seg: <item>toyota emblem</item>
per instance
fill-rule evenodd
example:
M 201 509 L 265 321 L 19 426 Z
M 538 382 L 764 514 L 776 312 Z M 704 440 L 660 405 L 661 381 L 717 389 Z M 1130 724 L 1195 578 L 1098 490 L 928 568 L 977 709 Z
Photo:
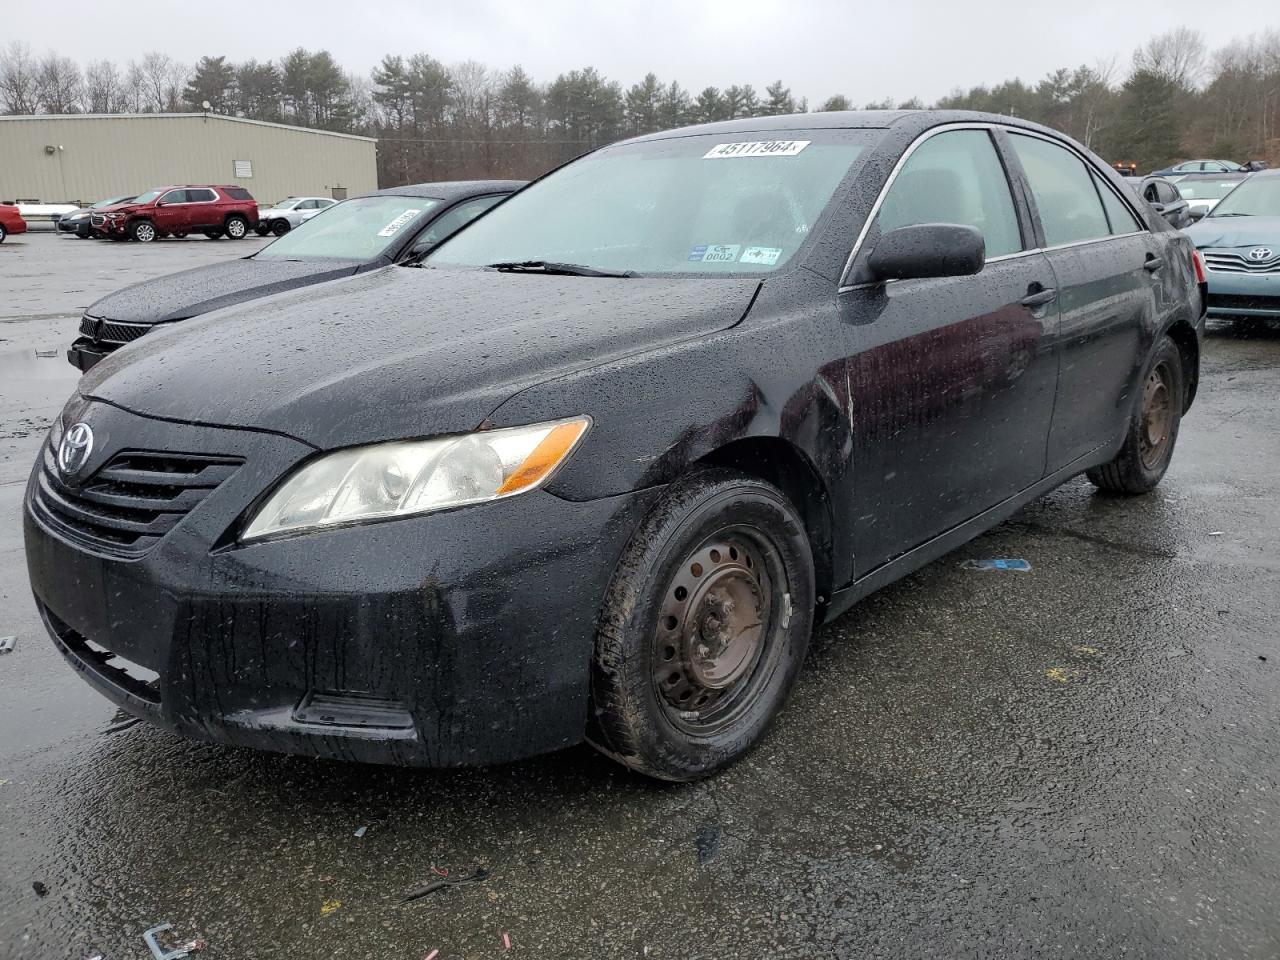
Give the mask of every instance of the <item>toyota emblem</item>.
M 86 423 L 78 422 L 69 428 L 63 437 L 57 452 L 57 463 L 60 471 L 65 475 L 72 475 L 82 469 L 89 459 L 93 448 L 94 438 L 92 430 Z
M 1249 259 L 1258 262 L 1266 261 L 1273 256 L 1273 252 L 1270 248 L 1262 247 L 1258 247 L 1250 251 L 1248 255 Z

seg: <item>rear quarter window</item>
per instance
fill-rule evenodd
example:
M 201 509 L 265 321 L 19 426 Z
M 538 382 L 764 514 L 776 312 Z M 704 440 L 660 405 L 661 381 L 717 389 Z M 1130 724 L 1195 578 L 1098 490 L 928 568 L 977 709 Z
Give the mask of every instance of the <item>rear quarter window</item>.
M 240 187 L 227 187 L 224 192 L 229 198 L 237 200 L 252 201 L 253 198 L 247 189 Z

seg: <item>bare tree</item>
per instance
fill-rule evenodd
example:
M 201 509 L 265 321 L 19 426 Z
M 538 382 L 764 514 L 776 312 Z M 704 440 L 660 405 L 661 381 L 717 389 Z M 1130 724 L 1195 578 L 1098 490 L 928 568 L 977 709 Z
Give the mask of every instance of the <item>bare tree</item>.
M 145 55 L 140 65 L 143 82 L 150 108 L 158 112 L 173 112 L 178 110 L 182 103 L 182 92 L 186 86 L 190 77 L 190 70 L 187 66 L 175 61 L 166 54 L 153 51 Z
M 50 114 L 63 114 L 80 112 L 82 108 L 83 81 L 79 67 L 71 58 L 50 52 L 41 59 L 38 66 L 38 74 L 41 91 L 41 100 L 45 111 Z
M 1133 65 L 1135 71 L 1146 71 L 1162 77 L 1185 89 L 1195 89 L 1203 75 L 1206 52 L 1205 40 L 1199 32 L 1186 27 L 1179 27 L 1152 38 L 1134 52 Z
M 115 113 L 127 109 L 125 93 L 119 70 L 111 60 L 102 59 L 88 63 L 84 72 L 84 100 L 87 111 L 93 113 Z
M 142 112 L 146 109 L 149 102 L 147 77 L 141 64 L 135 61 L 130 61 L 122 83 L 122 112 L 137 113 Z
M 16 40 L 9 43 L 0 59 L 0 98 L 5 113 L 22 115 L 37 113 L 40 106 L 41 94 L 38 65 L 34 59 L 29 44 Z

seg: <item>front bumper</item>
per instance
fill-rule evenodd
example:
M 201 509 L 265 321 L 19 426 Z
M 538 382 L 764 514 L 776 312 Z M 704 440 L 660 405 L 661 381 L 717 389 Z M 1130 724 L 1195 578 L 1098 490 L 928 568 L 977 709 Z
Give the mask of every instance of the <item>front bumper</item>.
M 261 492 L 313 450 L 298 441 L 274 435 L 161 422 L 91 403 L 74 418 L 89 423 L 104 445 L 85 469 L 91 474 L 121 450 L 209 451 L 245 462 L 141 557 L 116 558 L 81 542 L 50 520 L 37 501 L 41 465 L 28 484 L 24 517 L 27 560 L 35 598 L 57 647 L 94 687 L 129 712 L 189 738 L 293 753 L 370 762 L 443 766 L 500 762 L 565 747 L 582 740 L 587 725 L 589 668 L 598 609 L 619 554 L 658 490 L 587 502 L 570 502 L 541 491 L 487 505 L 240 546 L 233 533 Z
M 1206 274 L 1208 285 L 1208 315 L 1214 317 L 1280 317 L 1280 271 L 1253 274 L 1217 271 L 1210 266 Z

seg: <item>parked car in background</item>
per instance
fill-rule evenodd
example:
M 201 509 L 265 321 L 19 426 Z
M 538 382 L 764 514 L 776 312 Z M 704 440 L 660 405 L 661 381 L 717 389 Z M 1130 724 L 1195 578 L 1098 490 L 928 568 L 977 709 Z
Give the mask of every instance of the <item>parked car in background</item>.
M 1209 213 L 1226 196 L 1251 174 L 1242 172 L 1237 174 L 1196 175 L 1187 175 L 1178 178 L 1175 185 L 1179 193 L 1187 202 L 1193 216 L 1198 217 Z
M 1280 171 L 1266 171 L 1253 174 L 1221 200 L 1211 213 L 1186 231 L 1203 257 L 1207 272 L 1209 316 L 1236 320 L 1255 318 L 1280 318 Z
M 1210 174 L 1239 172 L 1244 169 L 1241 164 L 1226 160 L 1201 159 L 1184 162 L 1161 170 L 1152 171 L 1149 175 L 1156 176 L 1183 175 L 1187 174 L 1204 173 Z
M 279 236 L 298 226 L 318 213 L 338 202 L 332 198 L 318 197 L 290 197 L 271 207 L 259 208 L 259 223 L 255 229 L 259 236 L 264 236 L 269 232 Z
M 188 185 L 159 188 L 148 191 L 129 201 L 95 211 L 91 216 L 91 226 L 107 239 L 131 239 L 147 243 L 166 236 L 181 238 L 198 231 L 213 240 L 225 236 L 241 240 L 258 222 L 258 207 L 247 189 L 239 186 Z
M 2 203 L 0 207 L 0 243 L 9 235 L 25 233 L 28 229 L 26 221 L 15 204 Z
M 94 302 L 81 319 L 80 334 L 68 352 L 68 360 L 82 371 L 90 368 L 106 355 L 156 328 L 237 303 L 382 267 L 422 254 L 524 184 L 516 181 L 466 181 L 419 184 L 385 190 L 331 205 L 323 214 L 247 257 L 204 266 L 132 285 Z
M 94 211 L 127 203 L 134 199 L 135 195 L 131 194 L 109 198 L 93 204 L 88 207 L 79 208 L 61 217 L 57 224 L 58 231 L 72 233 L 82 239 L 92 237 L 94 229 L 90 220 Z
M 1125 178 L 1124 182 L 1140 197 L 1152 206 L 1169 224 L 1177 229 L 1183 229 L 1194 222 L 1189 205 L 1181 196 L 1173 183 L 1161 177 L 1148 176 L 1143 178 Z
M 34 599 L 56 646 L 87 681 L 127 711 L 188 737 L 353 761 L 444 766 L 501 762 L 590 740 L 611 757 L 650 776 L 691 781 L 731 764 L 760 739 L 797 679 L 814 625 L 974 537 L 1078 473 L 1116 494 L 1144 494 L 1162 480 L 1196 388 L 1203 323 L 1194 249 L 1092 154 L 1060 133 L 1015 118 L 966 112 L 870 111 L 753 118 L 648 135 L 592 151 L 519 192 L 414 263 L 226 309 L 123 350 L 86 375 L 42 446 L 25 495 L 25 544 Z M 328 234 L 335 251 L 406 231 L 420 207 L 378 207 L 366 230 Z M 316 241 L 350 206 L 342 203 L 276 242 Z

